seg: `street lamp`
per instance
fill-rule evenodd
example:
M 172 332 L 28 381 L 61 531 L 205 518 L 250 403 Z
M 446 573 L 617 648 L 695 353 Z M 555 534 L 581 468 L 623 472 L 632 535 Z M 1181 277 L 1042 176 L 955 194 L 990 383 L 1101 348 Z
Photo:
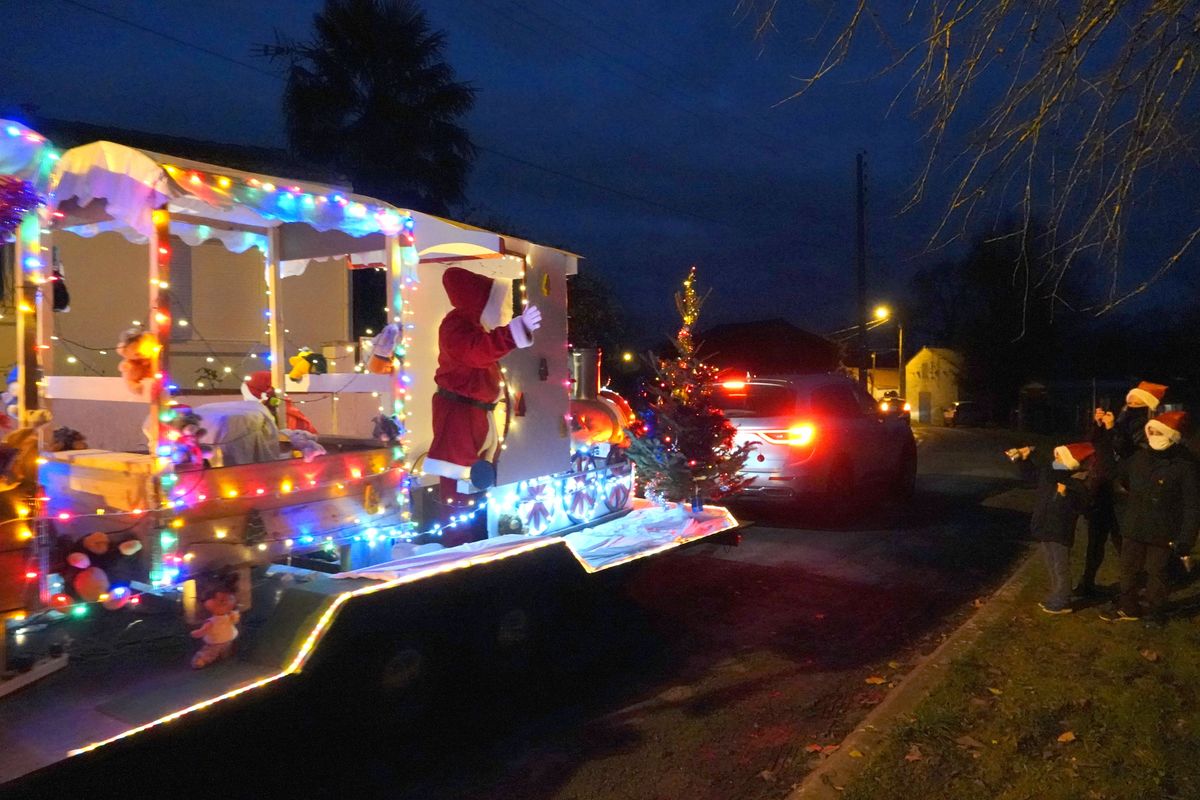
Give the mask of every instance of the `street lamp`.
M 906 390 L 906 372 L 904 360 L 903 326 L 899 318 L 895 318 L 898 332 L 898 390 L 901 397 L 907 399 Z M 881 323 L 893 317 L 890 308 L 885 305 L 878 305 L 874 311 L 874 318 Z

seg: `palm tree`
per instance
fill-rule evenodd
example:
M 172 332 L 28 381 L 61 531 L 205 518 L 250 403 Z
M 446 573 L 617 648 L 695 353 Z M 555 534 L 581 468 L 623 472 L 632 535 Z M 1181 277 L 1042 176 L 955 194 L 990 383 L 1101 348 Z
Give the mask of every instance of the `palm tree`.
M 401 205 L 445 215 L 450 205 L 462 202 L 475 149 L 466 130 L 458 122 L 474 105 L 475 89 L 458 81 L 443 57 L 445 34 L 431 30 L 423 12 L 410 0 L 327 0 L 324 9 L 314 16 L 314 36 L 309 42 L 281 41 L 262 49 L 264 56 L 289 59 L 287 83 L 283 99 L 288 139 L 295 154 L 314 163 L 331 166 L 349 178 L 357 191 Z

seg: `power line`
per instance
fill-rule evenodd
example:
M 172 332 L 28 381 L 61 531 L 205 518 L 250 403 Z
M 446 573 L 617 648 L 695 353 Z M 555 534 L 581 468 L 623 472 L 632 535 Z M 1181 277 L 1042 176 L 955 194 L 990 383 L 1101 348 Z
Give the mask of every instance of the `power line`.
M 677 214 L 694 218 L 710 224 L 727 226 L 731 223 L 715 220 L 693 212 L 678 208 L 588 179 L 567 173 L 491 147 L 475 144 L 476 149 L 505 159 L 529 168 L 572 181 L 631 200 L 647 204 Z M 77 0 L 61 0 L 59 1 L 94 13 L 113 21 L 161 38 L 183 47 L 189 48 L 280 81 L 286 81 L 285 76 L 260 68 L 197 44 L 154 29 L 123 17 L 95 8 Z M 533 33 L 539 32 L 526 26 Z
M 641 75 L 667 90 L 690 100 L 702 108 L 708 106 L 705 99 L 680 87 L 663 84 L 658 77 L 615 55 L 592 45 L 580 35 L 553 22 L 527 6 L 514 0 L 514 4 L 558 29 L 571 35 L 635 73 Z M 617 34 L 610 28 L 603 25 L 593 16 L 584 14 L 559 0 L 549 0 L 566 13 L 579 19 L 589 28 L 594 28 L 610 39 L 641 55 L 664 68 L 673 75 L 678 82 L 684 83 L 676 68 Z M 770 144 L 772 148 L 789 148 L 793 145 L 782 136 L 759 126 L 755 120 L 740 112 L 735 111 L 719 112 L 710 109 L 706 112 L 713 116 L 730 116 L 739 120 Z M 722 93 L 716 92 L 717 96 L 729 103 L 735 102 Z
M 181 39 L 170 34 L 154 29 L 131 20 L 91 6 L 78 0 L 59 0 L 64 3 L 93 13 L 179 45 L 199 51 L 213 57 L 278 80 L 283 80 L 283 76 L 231 57 L 201 45 Z

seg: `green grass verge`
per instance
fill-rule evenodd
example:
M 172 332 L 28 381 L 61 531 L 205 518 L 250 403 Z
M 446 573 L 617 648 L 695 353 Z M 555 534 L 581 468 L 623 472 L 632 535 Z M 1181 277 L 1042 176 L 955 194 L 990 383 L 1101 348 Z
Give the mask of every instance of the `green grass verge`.
M 1022 590 L 1018 605 L 984 633 L 966 656 L 952 664 L 944 682 L 870 754 L 868 763 L 843 793 L 848 800 L 1018 800 L 1109 800 L 1161 798 L 1200 799 L 1200 627 L 1195 610 L 1177 615 L 1164 630 L 1149 631 L 1139 623 L 1110 624 L 1099 620 L 1096 607 L 1053 618 L 1039 611 L 1036 604 L 1046 591 L 1045 574 L 1039 565 L 1035 578 Z M 1200 602 L 1200 583 L 1171 595 L 1194 609 Z M 1110 552 L 1100 583 L 1116 583 L 1116 556 Z M 1073 553 L 1076 576 L 1082 556 L 1081 540 Z

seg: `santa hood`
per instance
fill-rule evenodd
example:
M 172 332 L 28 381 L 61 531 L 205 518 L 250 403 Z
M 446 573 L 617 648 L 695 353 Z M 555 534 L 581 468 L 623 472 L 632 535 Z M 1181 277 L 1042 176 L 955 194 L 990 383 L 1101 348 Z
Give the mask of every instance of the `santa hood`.
M 443 286 L 451 303 L 455 309 L 468 313 L 472 319 L 477 319 L 488 328 L 494 328 L 499 325 L 501 312 L 508 289 L 505 285 L 483 275 L 458 267 L 451 267 L 443 274 Z

